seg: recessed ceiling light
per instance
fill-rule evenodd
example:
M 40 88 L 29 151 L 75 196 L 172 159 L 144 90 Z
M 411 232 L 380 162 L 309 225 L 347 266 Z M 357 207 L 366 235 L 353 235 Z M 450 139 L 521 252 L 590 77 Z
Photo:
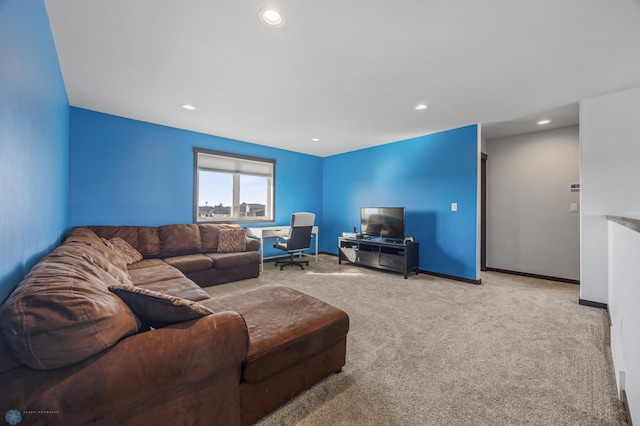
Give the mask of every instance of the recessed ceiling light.
M 428 106 L 425 104 L 419 104 L 414 107 L 414 109 L 417 111 L 419 111 L 427 109 Z
M 284 25 L 284 16 L 279 10 L 272 8 L 262 8 L 259 15 L 261 21 L 266 25 L 272 27 L 278 27 Z
M 314 142 L 318 142 L 321 140 L 318 138 L 312 138 L 312 141 Z
M 186 110 L 191 111 L 195 111 L 197 108 L 195 106 L 188 104 L 182 104 L 181 107 Z
M 552 121 L 548 119 L 543 119 L 545 120 L 542 120 L 536 123 L 539 125 L 545 125 L 550 123 Z

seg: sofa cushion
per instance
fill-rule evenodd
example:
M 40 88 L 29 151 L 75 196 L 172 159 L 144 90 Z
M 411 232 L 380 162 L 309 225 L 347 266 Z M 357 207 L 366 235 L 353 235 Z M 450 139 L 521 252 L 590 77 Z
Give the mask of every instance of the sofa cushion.
M 186 277 L 177 269 L 158 259 L 143 260 L 141 263 L 156 261 L 161 263 L 149 267 L 129 270 L 133 285 L 195 301 L 209 298 L 207 293 L 195 283 Z
M 65 239 L 63 243 L 72 242 L 81 242 L 88 245 L 104 245 L 104 244 L 100 237 L 96 234 L 90 229 L 86 227 L 75 227 L 70 230 Z
M 132 284 L 131 278 L 127 270 L 123 270 L 118 266 L 116 266 L 110 261 L 100 251 L 89 246 L 83 245 L 77 248 L 82 257 L 96 266 L 97 266 L 118 280 L 121 284 Z M 65 244 L 66 249 L 83 243 L 72 242 Z M 52 258 L 58 254 L 62 254 L 63 251 L 54 254 Z
M 130 269 L 129 272 L 134 285 L 143 285 L 175 278 L 184 278 L 184 274 L 175 268 L 172 267 L 163 261 L 158 259 L 153 259 L 159 261 L 160 263 L 148 267 L 135 269 Z
M 246 250 L 247 241 L 246 240 L 246 230 L 242 229 L 220 229 L 219 234 L 219 239 L 217 251 L 218 253 L 222 253 L 243 252 Z
M 213 260 L 209 257 L 203 254 L 197 253 L 199 254 L 184 255 L 182 256 L 170 257 L 162 259 L 168 264 L 180 270 L 181 272 L 186 273 L 207 270 L 213 268 Z
M 191 280 L 185 277 L 180 278 L 175 278 L 147 284 L 138 286 L 138 287 L 160 292 L 170 295 L 193 301 L 201 301 L 209 298 L 209 295 L 201 288 Z
M 93 248 L 101 253 L 112 263 L 124 271 L 127 270 L 125 258 L 116 250 L 107 246 L 102 239 L 87 227 L 76 227 L 71 230 L 63 243 L 82 243 Z
M 160 248 L 159 231 L 157 227 L 143 226 L 138 227 L 138 244 L 134 247 L 144 256 L 152 257 L 156 257 L 160 255 Z
M 143 259 L 142 261 L 129 265 L 127 265 L 127 269 L 130 271 L 138 269 L 142 269 L 151 267 L 155 266 L 164 265 L 167 263 L 163 260 L 158 258 L 151 258 L 149 259 Z
M 168 257 L 196 253 L 200 252 L 200 231 L 197 224 L 175 224 L 173 225 L 165 225 L 158 228 L 160 243 L 160 257 Z
M 214 269 L 230 269 L 249 265 L 260 264 L 261 260 L 261 256 L 259 252 L 252 251 L 252 252 L 221 253 L 205 253 L 208 257 L 212 258 Z
M 241 226 L 237 224 L 199 224 L 200 233 L 201 237 L 201 252 L 205 253 L 210 252 L 216 252 L 218 248 L 219 236 L 219 231 L 222 229 L 241 229 Z
M 85 258 L 82 251 L 83 244 L 63 244 L 38 263 L 32 269 L 4 303 L 0 318 L 5 339 L 14 357 L 25 365 L 35 369 L 53 369 L 73 364 L 116 344 L 121 338 L 137 332 L 140 324 L 131 311 L 121 299 L 108 291 L 108 285 L 120 285 L 116 278 Z
M 115 238 L 120 238 L 124 240 L 134 247 L 139 247 L 139 230 L 137 226 L 90 226 L 89 229 L 91 229 L 95 234 L 103 239 L 108 240 Z
M 179 322 L 197 319 L 214 313 L 211 309 L 199 304 L 199 303 L 138 287 L 122 285 L 113 285 L 108 288 L 123 300 L 145 325 L 155 328 L 159 328 Z
M 103 242 L 110 248 L 120 253 L 125 260 L 126 264 L 129 265 L 143 260 L 143 256 L 132 246 L 120 237 L 115 237 L 109 240 L 102 238 Z
M 145 257 L 157 257 L 160 253 L 160 245 L 157 227 L 141 226 L 92 226 L 88 227 L 99 236 L 106 239 L 111 239 L 115 237 L 121 238 L 131 245 Z
M 243 315 L 249 331 L 250 347 L 242 371 L 242 379 L 247 382 L 259 382 L 322 351 L 345 337 L 349 328 L 349 318 L 345 312 L 318 299 L 284 286 L 264 286 L 256 289 L 214 298 L 200 302 L 214 311 L 230 310 L 238 312 Z
M 25 366 L 16 359 L 13 355 L 11 350 L 3 336 L 0 333 L 0 374 L 23 367 Z
M 201 237 L 201 252 L 205 253 L 208 252 L 216 252 L 218 245 L 220 226 L 216 224 L 199 224 L 200 233 Z

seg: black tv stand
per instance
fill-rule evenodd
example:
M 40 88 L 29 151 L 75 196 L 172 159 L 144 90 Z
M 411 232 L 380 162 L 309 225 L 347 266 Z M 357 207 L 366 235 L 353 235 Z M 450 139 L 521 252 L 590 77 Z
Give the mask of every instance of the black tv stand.
M 365 266 L 388 271 L 403 273 L 406 280 L 410 271 L 414 271 L 417 275 L 419 272 L 419 243 L 411 242 L 406 243 L 401 240 L 389 240 L 364 238 L 338 237 L 339 253 L 339 265 L 344 260 L 348 261 L 356 265 Z

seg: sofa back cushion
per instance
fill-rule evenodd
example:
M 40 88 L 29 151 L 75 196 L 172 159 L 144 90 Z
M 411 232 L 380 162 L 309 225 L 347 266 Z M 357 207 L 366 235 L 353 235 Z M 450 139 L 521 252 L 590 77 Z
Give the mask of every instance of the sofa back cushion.
M 201 238 L 201 249 L 202 253 L 216 252 L 217 250 L 219 238 L 219 232 L 221 228 L 216 224 L 200 224 L 199 227 Z
M 71 243 L 80 243 L 93 248 L 98 251 L 112 263 L 118 267 L 126 271 L 126 263 L 125 259 L 118 251 L 106 246 L 102 239 L 87 227 L 76 227 L 71 230 L 64 241 L 64 244 Z
M 99 236 L 109 240 L 113 238 L 121 238 L 133 247 L 146 258 L 158 257 L 160 254 L 160 244 L 157 227 L 143 226 L 93 226 L 88 227 Z
M 201 239 L 201 253 L 214 253 L 218 251 L 218 247 L 220 238 L 220 231 L 224 229 L 242 229 L 240 225 L 236 224 L 199 224 L 200 233 Z
M 102 255 L 87 244 L 72 239 L 65 242 L 37 264 L 32 269 L 0 308 L 0 322 L 6 343 L 15 359 L 34 369 L 52 369 L 66 366 L 80 361 L 116 344 L 120 339 L 138 331 L 140 323 L 123 301 L 108 290 L 108 286 L 121 284 L 118 280 L 100 266 L 107 260 L 93 261 Z
M 62 256 L 66 256 L 65 252 L 69 249 L 73 247 L 81 251 L 82 258 L 88 262 L 98 267 L 106 272 L 122 284 L 131 284 L 132 282 L 128 271 L 125 265 L 119 261 L 115 263 L 109 260 L 103 253 L 99 247 L 86 246 L 81 243 L 75 242 L 70 242 L 65 244 L 65 249 L 51 254 L 51 258 L 61 255 Z
M 188 254 L 199 253 L 201 245 L 200 231 L 197 224 L 174 224 L 172 225 L 166 225 L 158 227 L 158 231 L 160 242 L 160 256 L 165 257 L 176 256 Z

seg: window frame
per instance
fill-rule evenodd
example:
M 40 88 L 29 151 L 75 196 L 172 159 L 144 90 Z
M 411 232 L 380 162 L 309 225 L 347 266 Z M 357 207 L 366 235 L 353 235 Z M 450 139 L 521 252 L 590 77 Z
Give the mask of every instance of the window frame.
M 193 147 L 194 156 L 193 219 L 194 223 L 246 223 L 269 222 L 275 222 L 276 212 L 275 204 L 276 200 L 276 160 L 266 158 L 226 152 L 222 151 Z M 267 187 L 267 204 L 265 207 L 265 213 L 270 212 L 270 216 L 252 217 L 222 217 L 218 219 L 203 220 L 199 218 L 198 212 L 199 206 L 199 171 L 207 169 L 199 167 L 199 155 L 209 155 L 229 159 L 257 163 L 262 163 L 271 167 L 271 175 L 267 176 L 268 184 L 270 179 L 271 185 Z M 256 174 L 248 173 L 243 173 L 237 170 L 220 170 L 217 172 L 227 172 L 233 175 L 233 188 L 232 186 L 233 199 L 231 208 L 233 213 L 239 211 L 240 202 L 239 198 L 240 194 L 240 176 L 256 176 Z M 238 205 L 234 204 L 238 201 Z

